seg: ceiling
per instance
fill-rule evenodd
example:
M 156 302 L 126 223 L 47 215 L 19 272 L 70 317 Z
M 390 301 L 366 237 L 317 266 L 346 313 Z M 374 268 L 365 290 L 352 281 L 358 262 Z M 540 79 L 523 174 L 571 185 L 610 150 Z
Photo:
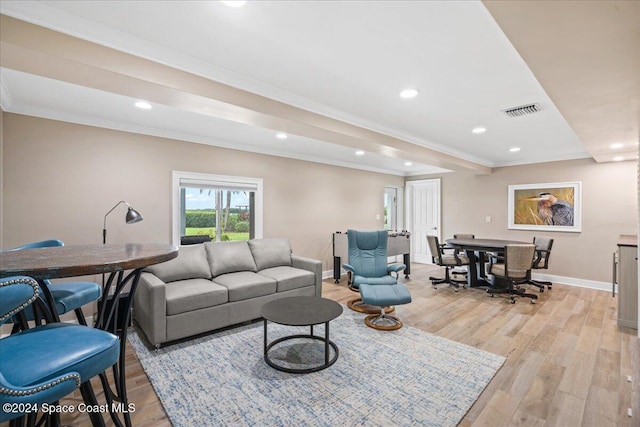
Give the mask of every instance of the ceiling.
M 534 2 L 304 2 L 250 1 L 240 8 L 228 7 L 221 2 L 59 1 L 1 1 L 0 53 L 1 105 L 5 111 L 405 176 L 461 170 L 487 174 L 494 167 L 589 157 L 606 162 L 619 155 L 636 160 L 640 111 L 640 11 L 639 2 Z M 502 110 L 532 103 L 539 104 L 540 112 L 512 119 Z M 401 99 L 398 92 L 409 87 L 419 89 L 417 98 Z M 132 106 L 141 98 L 154 106 L 145 112 Z M 286 141 L 275 138 L 277 131 L 288 133 Z M 471 133 L 475 127 L 486 127 L 484 134 Z M 608 148 L 614 141 L 624 145 L 618 150 Z

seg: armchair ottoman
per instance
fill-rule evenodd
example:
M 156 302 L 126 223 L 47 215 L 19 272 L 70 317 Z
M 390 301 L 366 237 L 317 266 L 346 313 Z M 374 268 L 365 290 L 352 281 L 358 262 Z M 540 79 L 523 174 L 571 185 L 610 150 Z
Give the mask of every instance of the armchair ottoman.
M 395 330 L 400 329 L 403 325 L 402 321 L 398 318 L 386 313 L 385 308 L 395 305 L 406 304 L 411 302 L 411 296 L 406 286 L 400 283 L 391 285 L 360 284 L 360 291 L 362 302 L 366 304 L 381 307 L 380 314 L 371 314 L 365 318 L 365 324 L 372 328 L 382 330 Z

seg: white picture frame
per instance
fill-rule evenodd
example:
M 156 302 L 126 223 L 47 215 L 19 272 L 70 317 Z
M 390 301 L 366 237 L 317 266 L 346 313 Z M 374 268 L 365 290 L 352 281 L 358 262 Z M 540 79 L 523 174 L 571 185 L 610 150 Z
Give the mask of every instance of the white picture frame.
M 511 185 L 508 186 L 508 229 L 531 230 L 569 232 L 581 232 L 582 214 L 582 202 L 581 181 L 569 182 L 543 183 Z

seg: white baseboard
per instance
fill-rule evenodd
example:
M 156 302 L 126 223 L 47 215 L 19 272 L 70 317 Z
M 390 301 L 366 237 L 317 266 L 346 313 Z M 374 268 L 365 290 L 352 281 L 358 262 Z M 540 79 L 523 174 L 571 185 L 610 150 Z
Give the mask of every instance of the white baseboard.
M 324 280 L 329 278 L 333 278 L 333 269 L 329 270 L 326 270 L 322 272 L 322 279 Z M 345 271 L 342 268 L 341 270 L 341 277 L 344 273 L 345 275 Z
M 533 280 L 549 281 L 555 284 L 561 284 L 578 287 L 587 288 L 606 291 L 611 293 L 612 289 L 612 284 L 607 282 L 603 282 L 577 278 L 553 275 L 545 274 L 533 273 L 532 276 Z M 616 287 L 616 293 L 617 291 L 617 285 Z

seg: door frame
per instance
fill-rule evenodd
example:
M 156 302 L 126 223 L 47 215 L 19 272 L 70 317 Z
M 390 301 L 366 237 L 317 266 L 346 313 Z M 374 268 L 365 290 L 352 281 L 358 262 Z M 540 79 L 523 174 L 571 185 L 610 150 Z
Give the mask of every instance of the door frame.
M 404 200 L 404 187 L 400 186 L 390 185 L 386 185 L 384 189 L 386 194 L 386 189 L 394 189 L 396 192 L 396 215 L 395 219 L 396 223 L 396 231 L 400 231 L 404 229 L 404 205 L 405 207 Z
M 426 179 L 406 181 L 405 184 L 405 219 L 406 229 L 413 234 L 414 229 L 413 204 L 415 187 L 420 184 L 432 183 L 436 183 L 438 208 L 437 211 L 437 236 L 440 241 L 442 240 L 442 201 L 441 182 L 441 178 L 433 178 L 431 179 Z M 416 259 L 413 252 L 413 247 L 411 256 L 412 260 Z
M 395 195 L 396 199 L 395 203 L 396 207 L 395 218 L 395 229 L 391 230 L 390 228 L 388 231 L 402 231 L 404 228 L 404 186 L 386 185 L 384 188 L 384 193 L 386 194 L 388 189 L 395 190 Z M 395 263 L 402 262 L 402 255 L 395 255 L 387 258 L 388 263 Z

